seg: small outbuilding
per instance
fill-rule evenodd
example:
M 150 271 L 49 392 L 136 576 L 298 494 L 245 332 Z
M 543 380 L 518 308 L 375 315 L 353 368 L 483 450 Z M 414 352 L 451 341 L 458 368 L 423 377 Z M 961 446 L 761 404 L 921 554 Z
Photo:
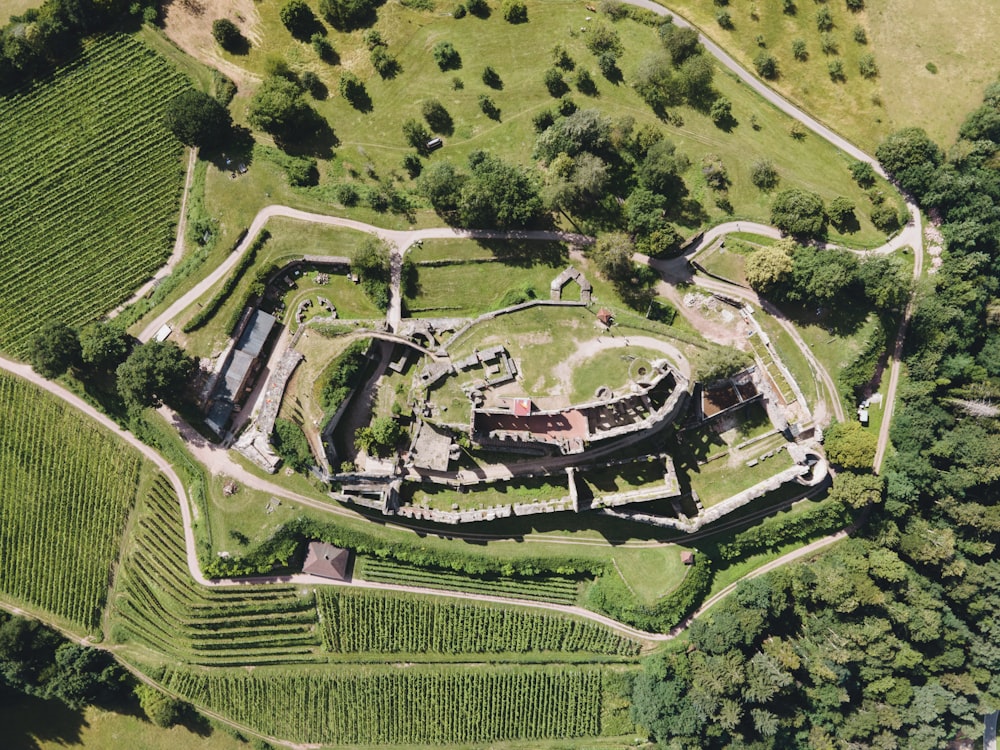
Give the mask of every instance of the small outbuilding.
M 685 565 L 693 565 L 695 561 L 695 557 L 694 552 L 687 550 L 682 551 L 680 556 L 681 562 Z
M 348 568 L 350 560 L 350 550 L 333 546 L 332 544 L 316 541 L 309 544 L 302 572 L 306 574 L 314 575 L 334 580 L 345 581 L 348 577 Z

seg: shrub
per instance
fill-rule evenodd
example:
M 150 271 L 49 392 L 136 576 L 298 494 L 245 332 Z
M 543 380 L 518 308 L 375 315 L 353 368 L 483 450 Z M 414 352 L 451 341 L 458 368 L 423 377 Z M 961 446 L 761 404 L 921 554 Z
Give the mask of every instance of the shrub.
M 592 75 L 587 69 L 581 68 L 576 72 L 575 82 L 577 89 L 582 93 L 586 95 L 593 96 L 598 93 L 597 87 Z
M 782 7 L 783 13 L 789 15 L 793 15 L 797 12 L 797 8 L 793 0 L 782 0 Z
M 562 45 L 557 44 L 553 49 L 553 63 L 556 67 L 566 71 L 570 71 L 574 69 L 575 63 Z
M 851 165 L 850 170 L 853 178 L 858 185 L 865 188 L 871 187 L 875 182 L 876 175 L 874 170 L 870 163 L 860 161 L 856 161 Z
M 384 79 L 390 79 L 396 76 L 399 72 L 400 67 L 397 59 L 389 52 L 385 46 L 376 46 L 371 51 L 370 56 L 370 60 L 377 73 Z
M 836 82 L 841 82 L 846 80 L 846 78 L 843 63 L 840 59 L 836 59 L 829 61 L 827 66 L 830 79 Z
M 554 116 L 551 110 L 546 109 L 538 112 L 532 117 L 532 124 L 536 133 L 542 133 L 554 123 Z
M 495 69 L 490 66 L 486 66 L 484 69 L 481 77 L 484 84 L 489 87 L 498 90 L 503 89 L 503 83 L 501 78 Z
M 717 126 L 725 126 L 729 124 L 733 121 L 732 112 L 732 104 L 726 97 L 720 97 L 713 102 L 710 111 L 710 117 Z
M 481 94 L 478 98 L 478 104 L 481 110 L 488 118 L 496 121 L 500 121 L 501 112 L 492 98 L 485 94 Z
M 568 92 L 568 87 L 562 75 L 561 71 L 557 68 L 553 67 L 546 70 L 543 76 L 543 81 L 550 95 L 557 98 Z
M 878 69 L 877 64 L 872 54 L 865 54 L 860 58 L 858 63 L 859 67 L 859 72 L 864 78 L 868 79 L 875 78 L 878 74 Z
M 867 34 L 864 28 L 860 25 L 856 25 L 852 32 L 852 36 L 855 42 L 863 45 L 867 44 Z
M 366 88 L 363 83 L 356 75 L 349 71 L 345 71 L 341 76 L 338 83 L 338 91 L 343 98 L 356 108 L 363 108 L 364 104 L 368 97 Z
M 859 12 L 865 9 L 865 4 L 864 0 L 846 0 L 846 5 L 848 9 L 852 12 Z
M 799 61 L 806 61 L 808 58 L 808 53 L 806 43 L 803 39 L 797 39 L 792 42 L 792 50 L 794 58 Z
M 485 0 L 466 0 L 465 6 L 468 12 L 473 15 L 480 18 L 488 18 L 490 14 L 489 4 Z
M 568 117 L 576 112 L 578 108 L 574 100 L 568 96 L 562 96 L 557 104 L 557 110 L 561 116 Z
M 322 34 L 316 33 L 311 38 L 311 44 L 318 57 L 325 62 L 331 63 L 336 62 L 337 56 L 334 48 L 331 42 Z
M 306 472 L 313 462 L 313 458 L 308 441 L 300 426 L 291 421 L 283 419 L 275 419 L 274 430 L 270 438 L 276 452 L 283 460 L 285 465 L 299 472 Z
M 727 30 L 732 30 L 734 26 L 731 15 L 727 10 L 721 10 L 716 13 L 715 18 L 720 27 Z
M 310 7 L 302 0 L 289 0 L 280 10 L 279 17 L 283 25 L 298 39 L 308 38 L 316 26 L 316 19 Z
M 834 26 L 832 14 L 828 6 L 822 5 L 817 12 L 815 17 L 817 29 L 821 32 L 826 32 L 831 30 Z
M 435 45 L 432 51 L 433 56 L 441 71 L 453 70 L 461 68 L 462 64 L 461 58 L 458 52 L 450 42 L 446 41 L 442 41 Z
M 369 29 L 363 34 L 362 38 L 367 48 L 371 50 L 381 46 L 388 46 L 378 30 L 374 29 Z
M 237 26 L 231 20 L 222 18 L 215 20 L 212 25 L 212 36 L 223 49 L 232 53 L 236 53 L 244 51 L 247 46 L 247 41 L 242 34 Z
M 320 0 L 319 5 L 320 11 L 335 28 L 343 31 L 357 28 L 368 25 L 374 21 L 377 0 Z
M 191 146 L 213 147 L 222 142 L 231 131 L 232 123 L 228 110 L 216 99 L 202 92 L 192 89 L 188 89 L 175 97 L 168 103 L 165 115 L 165 125 L 182 143 Z
M 453 121 L 451 116 L 442 104 L 437 99 L 431 99 L 424 102 L 421 106 L 422 114 L 432 131 L 442 134 L 451 134 L 453 127 Z
M 613 82 L 621 79 L 622 75 L 617 63 L 617 59 L 612 53 L 602 53 L 598 58 L 598 67 L 604 77 L 608 80 Z
M 452 13 L 453 18 L 458 19 L 464 18 L 467 13 L 465 5 L 460 3 L 454 9 Z
M 926 70 L 935 75 L 938 71 L 936 64 L 932 62 L 928 62 L 925 66 Z
M 135 689 L 135 693 L 139 700 L 140 706 L 152 724 L 162 728 L 169 728 L 180 720 L 184 704 L 153 687 L 145 684 L 138 684 Z
M 796 140 L 803 140 L 807 134 L 807 130 L 802 123 L 796 120 L 792 122 L 789 129 L 789 133 L 792 138 Z
M 839 52 L 836 40 L 832 35 L 828 33 L 821 34 L 821 49 L 825 55 L 835 55 Z
M 403 134 L 408 144 L 420 152 L 426 150 L 426 144 L 431 138 L 430 134 L 421 122 L 415 119 L 409 118 L 403 123 L 402 128 Z
M 757 72 L 761 77 L 769 80 L 777 78 L 778 74 L 778 68 L 776 59 L 772 55 L 762 49 L 755 57 L 753 63 Z
M 415 178 L 419 176 L 422 171 L 422 166 L 423 166 L 418 153 L 413 153 L 411 152 L 404 155 L 402 162 L 403 168 L 411 178 Z
M 871 220 L 874 226 L 881 231 L 888 233 L 895 231 L 900 227 L 899 215 L 896 210 L 890 203 L 886 202 L 874 207 L 870 215 Z
M 759 159 L 752 164 L 751 171 L 751 179 L 754 185 L 763 190 L 770 190 L 778 185 L 779 177 L 773 162 L 766 159 Z
M 522 0 L 504 0 L 501 11 L 504 19 L 509 23 L 514 24 L 526 23 L 528 19 L 527 7 Z

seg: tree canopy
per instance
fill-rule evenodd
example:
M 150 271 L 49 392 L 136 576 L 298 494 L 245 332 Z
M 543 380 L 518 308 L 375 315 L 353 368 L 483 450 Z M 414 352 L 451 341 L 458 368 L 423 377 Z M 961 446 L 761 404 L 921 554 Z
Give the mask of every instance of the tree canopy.
M 309 134 L 316 114 L 303 98 L 301 88 L 294 82 L 282 76 L 274 75 L 265 79 L 258 90 L 251 99 L 248 108 L 248 119 L 253 126 L 265 131 L 281 142 L 294 141 Z
M 27 359 L 37 373 L 47 378 L 58 377 L 80 361 L 81 347 L 77 332 L 62 322 L 50 321 L 38 329 L 28 344 Z
M 771 207 L 771 223 L 786 233 L 795 236 L 812 237 L 821 236 L 825 227 L 825 217 L 823 201 L 818 194 L 796 188 L 791 188 L 779 192 L 775 197 Z
M 176 96 L 168 103 L 165 115 L 165 121 L 168 128 L 181 142 L 189 146 L 212 147 L 220 145 L 231 134 L 232 120 L 228 110 L 214 98 L 200 91 L 189 89 Z
M 131 408 L 157 407 L 164 403 L 176 406 L 182 399 L 196 366 L 194 360 L 189 357 L 174 342 L 160 342 L 152 341 L 135 348 L 129 356 L 116 370 L 118 389 L 123 401 Z

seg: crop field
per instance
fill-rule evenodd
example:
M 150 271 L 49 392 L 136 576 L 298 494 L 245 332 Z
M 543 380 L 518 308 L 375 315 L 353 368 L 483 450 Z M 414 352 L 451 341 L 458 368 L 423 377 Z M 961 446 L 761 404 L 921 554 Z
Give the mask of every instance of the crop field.
M 141 462 L 139 454 L 61 402 L 20 379 L 0 373 L 0 593 L 18 602 L 42 609 L 86 632 L 96 632 L 109 583 L 109 571 L 116 560 L 123 528 L 139 487 Z
M 112 640 L 142 646 L 176 660 L 213 665 L 278 663 L 315 660 L 319 657 L 314 598 L 288 586 L 214 588 L 205 589 L 194 582 L 187 567 L 177 499 L 168 483 L 162 480 L 153 485 L 138 516 L 133 540 L 113 596 Z
M 529 580 L 480 578 L 456 572 L 423 568 L 370 557 L 358 557 L 355 572 L 358 577 L 364 580 L 436 589 L 461 591 L 537 601 L 544 601 L 561 604 L 575 604 L 579 593 L 579 582 L 565 578 L 534 578 Z
M 640 646 L 634 640 L 618 635 L 605 626 L 561 616 L 557 614 L 474 602 L 461 602 L 441 598 L 344 589 L 318 591 L 317 597 L 324 647 L 331 652 L 400 653 L 512 653 L 532 651 L 565 652 L 585 652 L 623 656 L 637 656 Z
M 201 672 L 170 668 L 163 676 L 163 685 L 190 700 L 266 734 L 297 742 L 395 745 L 415 743 L 470 743 L 592 736 L 600 734 L 603 696 L 602 674 L 597 668 L 541 667 L 506 668 L 478 665 L 466 667 L 338 667 L 336 671 L 259 669 L 252 672 L 225 670 Z
M 185 78 L 139 41 L 124 35 L 107 35 L 87 44 L 83 55 L 49 81 L 0 100 L 0 206 L 0 241 L 5 249 L 0 259 L 0 348 L 22 355 L 26 341 L 41 322 L 55 317 L 76 325 L 98 317 L 126 298 L 161 265 L 171 250 L 182 175 L 179 144 L 162 124 L 164 103 L 187 86 Z

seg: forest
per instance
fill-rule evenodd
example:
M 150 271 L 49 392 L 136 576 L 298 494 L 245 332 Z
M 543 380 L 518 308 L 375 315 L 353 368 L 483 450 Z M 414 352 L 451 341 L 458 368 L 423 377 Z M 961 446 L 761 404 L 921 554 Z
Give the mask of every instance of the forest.
M 945 151 L 917 127 L 891 134 L 876 151 L 881 164 L 940 226 L 946 245 L 941 268 L 919 289 L 905 356 L 907 373 L 891 435 L 895 451 L 883 472 L 876 502 L 867 508 L 867 520 L 851 538 L 811 563 L 784 569 L 744 583 L 734 595 L 691 626 L 689 648 L 651 657 L 633 687 L 633 716 L 663 747 L 746 748 L 938 748 L 959 737 L 974 738 L 982 732 L 982 715 L 1000 708 L 1000 640 L 1000 565 L 993 557 L 1000 534 L 1000 508 L 995 501 L 1000 469 L 1000 329 L 1000 174 L 996 157 L 1000 144 L 1000 82 L 988 87 L 982 105 L 967 117 L 957 141 Z

